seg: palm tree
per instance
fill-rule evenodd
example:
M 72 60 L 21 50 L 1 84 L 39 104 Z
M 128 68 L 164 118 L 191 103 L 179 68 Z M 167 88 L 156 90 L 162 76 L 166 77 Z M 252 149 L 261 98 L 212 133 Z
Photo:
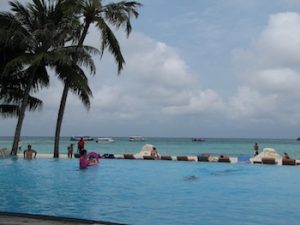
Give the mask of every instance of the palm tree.
M 133 15 L 136 19 L 138 16 L 137 8 L 141 6 L 141 4 L 137 2 L 133 1 L 123 1 L 116 3 L 112 3 L 105 5 L 102 4 L 102 0 L 80 0 L 76 1 L 79 7 L 78 11 L 83 19 L 83 27 L 78 43 L 78 48 L 82 47 L 90 26 L 93 22 L 101 33 L 101 56 L 106 48 L 113 54 L 113 55 L 118 66 L 118 74 L 122 70 L 124 65 L 125 61 L 122 55 L 120 47 L 118 41 L 113 32 L 108 25 L 114 26 L 116 28 L 124 27 L 128 37 L 132 29 L 131 24 L 131 18 Z M 71 87 L 70 80 L 66 80 L 64 90 L 62 96 L 59 110 L 57 119 L 56 128 L 54 150 L 54 157 L 58 157 L 59 153 L 59 143 L 60 133 L 67 97 L 69 88 Z
M 10 76 L 8 77 L 0 77 L 0 114 L 3 118 L 12 117 L 18 117 L 20 109 L 20 107 L 24 94 L 24 89 L 23 84 L 26 83 L 24 79 L 26 77 L 20 77 Z M 33 111 L 37 109 L 42 107 L 42 101 L 30 95 L 29 94 L 28 100 L 28 104 L 27 108 L 29 111 Z
M 20 51 L 18 55 L 7 63 L 6 63 L 1 75 L 4 81 L 8 79 L 15 80 L 19 77 L 23 78 L 22 89 L 23 95 L 17 112 L 18 118 L 12 150 L 12 154 L 16 154 L 21 131 L 22 124 L 25 116 L 25 111 L 29 103 L 30 92 L 39 90 L 42 86 L 47 86 L 49 82 L 46 69 L 43 66 L 43 44 L 36 33 L 39 29 L 35 26 L 37 26 L 35 19 L 31 16 L 29 14 L 29 11 L 25 11 L 25 8 L 21 6 L 18 2 L 14 3 L 10 2 L 13 11 L 18 8 L 24 12 L 28 13 L 26 16 L 20 16 L 21 12 L 14 15 L 10 13 L 0 13 L 0 19 L 1 35 L 5 38 L 6 42 L 3 47 L 9 47 L 16 43 L 19 39 L 21 48 L 25 51 Z M 25 23 L 25 19 L 27 19 L 25 27 L 22 23 Z
M 79 49 L 74 46 L 64 47 L 65 42 L 72 39 L 78 30 L 78 25 L 81 25 L 74 19 L 70 17 L 76 14 L 70 13 L 59 17 L 58 15 L 62 12 L 62 8 L 73 2 L 70 0 L 58 0 L 55 4 L 45 3 L 44 0 L 33 0 L 33 4 L 28 4 L 27 7 L 18 2 L 10 2 L 11 10 L 15 13 L 0 13 L 0 28 L 1 26 L 0 39 L 4 36 L 8 40 L 5 47 L 10 45 L 13 38 L 21 39 L 22 47 L 25 51 L 20 53 L 6 64 L 1 77 L 15 76 L 16 78 L 20 74 L 24 74 L 25 78 L 23 85 L 24 89 L 23 95 L 18 112 L 18 120 L 15 132 L 14 140 L 12 148 L 12 154 L 16 154 L 22 126 L 25 115 L 25 111 L 30 101 L 30 93 L 40 90 L 43 86 L 47 86 L 49 82 L 49 78 L 46 67 L 49 66 L 54 67 L 73 66 L 81 60 L 88 66 L 93 67 L 89 53 L 96 50 L 90 48 L 82 47 Z M 74 57 L 75 53 L 83 53 Z M 75 23 L 75 30 L 73 27 Z
M 70 90 L 79 97 L 84 106 L 88 109 L 90 108 L 90 97 L 92 97 L 92 92 L 89 87 L 87 78 L 84 72 L 79 65 L 75 61 L 79 54 L 81 52 L 80 59 L 85 61 L 86 65 L 89 65 L 90 71 L 93 74 L 95 74 L 95 66 L 92 60 L 88 54 L 84 55 L 85 51 L 81 51 L 84 50 L 85 49 L 75 47 L 76 57 L 71 60 L 73 60 L 70 65 L 59 65 L 55 68 L 57 76 L 63 81 L 65 85 L 63 90 L 62 99 L 60 103 L 59 114 L 57 118 L 57 124 L 55 133 L 54 154 L 54 158 L 59 158 L 59 145 L 60 129 L 62 121 L 60 118 L 62 118 L 64 113 L 65 105 L 67 98 L 68 91 Z M 98 53 L 96 49 L 94 49 L 94 53 Z
M 23 48 L 22 44 L 22 40 L 18 39 L 16 36 L 10 39 L 10 44 L 7 44 L 9 38 L 8 33 L 3 33 L 0 42 L 0 53 L 1 51 L 0 60 L 0 115 L 5 118 L 8 117 L 17 117 L 18 115 L 20 104 L 22 100 L 24 93 L 24 85 L 26 78 L 22 72 L 20 72 L 21 67 L 17 67 L 11 72 L 15 73 L 15 76 L 11 74 L 8 76 L 3 76 L 3 72 L 7 63 L 14 58 L 22 53 L 24 53 L 26 49 Z M 29 96 L 29 111 L 34 110 L 42 106 L 42 101 L 31 96 Z M 1 31 L 5 29 L 6 24 L 3 25 Z

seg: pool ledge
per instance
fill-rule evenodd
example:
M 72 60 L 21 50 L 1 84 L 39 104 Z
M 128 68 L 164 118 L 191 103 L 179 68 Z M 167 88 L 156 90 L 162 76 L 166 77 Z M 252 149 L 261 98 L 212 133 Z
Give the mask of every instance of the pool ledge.
M 20 213 L 4 212 L 0 212 L 0 225 L 29 225 L 27 224 L 34 225 L 84 225 L 88 224 L 99 225 L 124 225 L 126 224 L 115 223 L 103 221 L 88 220 L 64 217 L 60 217 L 43 215 L 30 214 Z

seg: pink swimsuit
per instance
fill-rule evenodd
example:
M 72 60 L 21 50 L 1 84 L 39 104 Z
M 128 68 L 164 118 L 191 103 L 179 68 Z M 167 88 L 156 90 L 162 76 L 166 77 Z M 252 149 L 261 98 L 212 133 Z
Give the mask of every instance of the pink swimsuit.
M 87 167 L 89 163 L 86 156 L 80 156 L 80 160 L 79 161 L 80 165 L 80 169 L 84 169 L 87 168 Z

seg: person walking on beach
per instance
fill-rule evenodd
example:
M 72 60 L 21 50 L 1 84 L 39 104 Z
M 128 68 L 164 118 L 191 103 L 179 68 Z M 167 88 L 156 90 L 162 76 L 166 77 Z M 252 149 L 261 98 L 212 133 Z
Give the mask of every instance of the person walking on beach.
M 31 145 L 28 145 L 28 147 L 25 151 L 24 149 L 23 155 L 24 153 L 24 159 L 32 160 L 30 159 L 35 158 L 36 158 L 37 152 L 31 148 Z M 33 155 L 34 153 L 34 157 Z
M 18 147 L 19 153 L 20 153 L 22 149 L 22 141 L 20 139 L 18 143 Z
M 257 143 L 256 142 L 253 148 L 254 148 L 254 154 L 255 156 L 259 154 L 259 147 Z
M 85 143 L 82 137 L 81 137 L 79 141 L 78 142 L 78 150 L 80 154 L 81 152 L 84 148 Z
M 73 144 L 70 144 L 70 146 L 68 146 L 68 158 L 72 158 L 73 156 Z

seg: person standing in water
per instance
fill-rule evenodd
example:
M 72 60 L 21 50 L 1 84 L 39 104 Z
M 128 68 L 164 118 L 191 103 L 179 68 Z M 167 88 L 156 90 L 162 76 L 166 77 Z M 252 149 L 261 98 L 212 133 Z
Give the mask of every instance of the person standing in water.
M 24 149 L 23 155 L 24 153 L 24 159 L 29 159 L 29 160 L 33 158 L 36 158 L 37 152 L 31 148 L 31 145 L 28 145 L 28 147 L 25 151 Z
M 254 150 L 254 154 L 255 156 L 259 154 L 259 147 L 257 143 L 256 142 L 253 148 Z

